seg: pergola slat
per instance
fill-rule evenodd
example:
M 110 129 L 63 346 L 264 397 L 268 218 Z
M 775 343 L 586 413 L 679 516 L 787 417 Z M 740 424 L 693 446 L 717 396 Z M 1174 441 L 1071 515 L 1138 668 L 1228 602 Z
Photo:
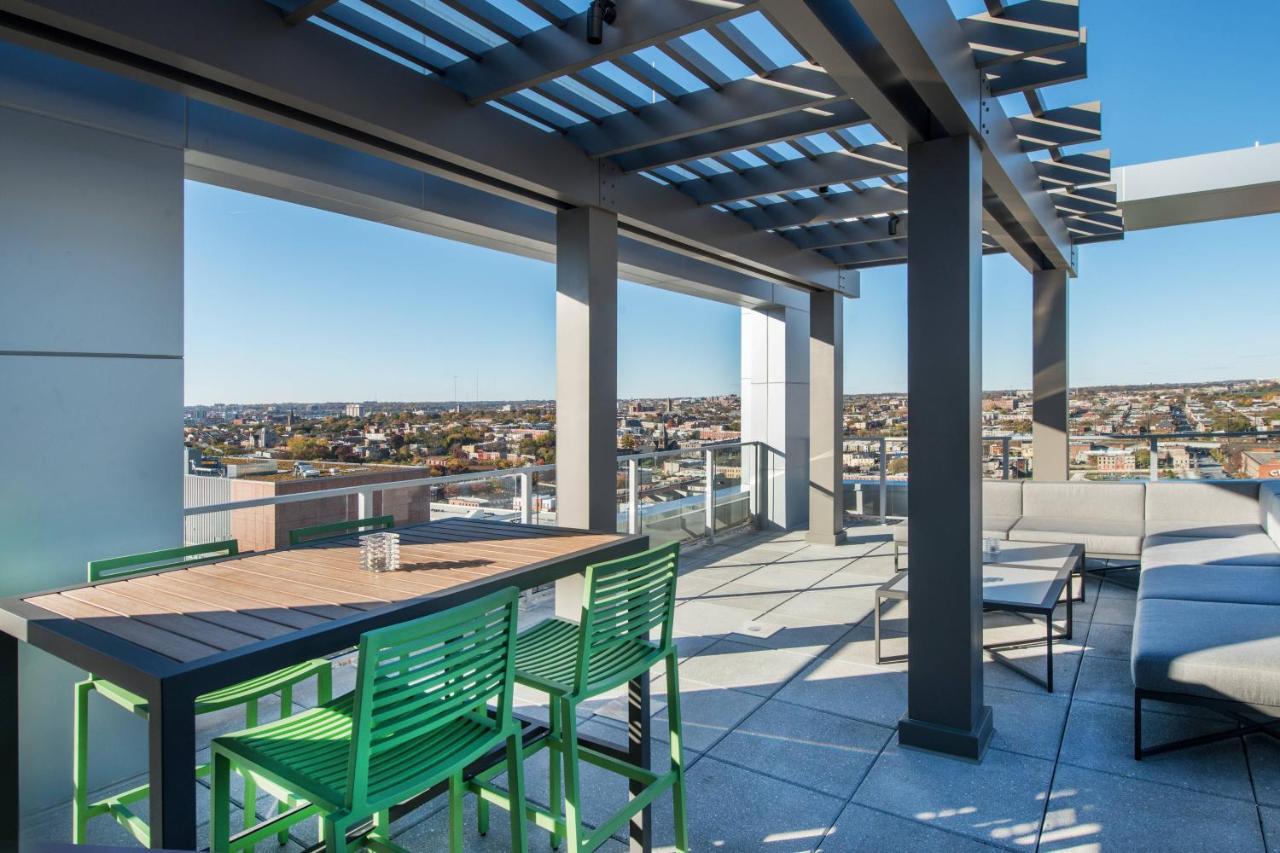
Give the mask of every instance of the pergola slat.
M 475 59 L 492 47 L 475 35 L 413 0 L 363 0 L 368 6 L 433 39 L 453 50 L 471 59 Z
M 1085 104 L 1045 110 L 1038 115 L 1032 114 L 1009 117 L 1024 151 L 1034 151 L 1073 145 L 1098 142 L 1101 138 L 1101 106 L 1099 101 Z
M 859 191 L 832 193 L 828 195 L 738 209 L 733 213 L 759 230 L 786 228 L 901 211 L 907 208 L 906 184 L 898 188 L 874 187 Z
M 883 216 L 851 222 L 836 222 L 787 230 L 779 233 L 803 249 L 815 249 L 866 244 L 908 236 L 908 215 L 901 215 L 893 222 L 893 217 Z M 895 233 L 890 233 L 891 227 Z
M 743 124 L 615 155 L 612 160 L 625 171 L 629 172 L 737 151 L 866 122 L 869 117 L 850 100 L 795 111 L 764 120 Z
M 587 12 L 574 15 L 561 26 L 544 28 L 531 33 L 518 44 L 507 44 L 487 52 L 481 59 L 458 63 L 449 71 L 450 83 L 465 93 L 471 102 L 476 103 L 500 97 L 605 61 L 613 60 L 651 45 L 668 41 L 684 34 L 709 27 L 751 10 L 757 0 L 730 0 L 708 4 L 687 2 L 683 0 L 648 0 L 641 6 L 630 8 L 622 4 L 616 25 L 605 27 L 601 45 L 591 45 L 584 39 Z
M 571 140 L 593 156 L 606 157 L 720 129 L 761 121 L 809 107 L 825 107 L 846 98 L 836 85 L 821 71 L 805 65 L 780 68 L 767 78 L 752 77 L 727 83 L 720 91 L 704 90 L 687 94 L 678 101 L 666 101 L 642 107 L 633 114 L 620 114 L 606 119 L 597 125 L 572 129 L 569 134 Z
M 1063 155 L 1059 158 L 1033 161 L 1034 166 L 1046 189 L 1071 188 L 1110 180 L 1111 171 L 1110 152 L 1108 148 L 1093 152 L 1076 153 Z
M 985 70 L 989 76 L 989 85 L 993 95 L 1000 96 L 1083 79 L 1087 75 L 1086 44 L 1082 41 L 1076 45 L 1049 55 L 1016 60 L 987 66 Z
M 721 203 L 894 174 L 906 170 L 906 153 L 887 145 L 874 144 L 861 147 L 856 155 L 843 152 L 834 152 L 811 159 L 795 159 L 772 165 L 761 166 L 735 173 L 680 183 L 678 187 L 702 204 Z

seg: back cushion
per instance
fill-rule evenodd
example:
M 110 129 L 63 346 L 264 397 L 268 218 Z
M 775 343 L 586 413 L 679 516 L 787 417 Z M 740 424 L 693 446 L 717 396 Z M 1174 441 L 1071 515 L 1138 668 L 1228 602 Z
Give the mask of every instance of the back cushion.
M 1260 523 L 1259 484 L 1255 481 L 1225 480 L 1153 482 L 1147 485 L 1146 518 L 1153 521 L 1193 521 L 1201 525 L 1256 525 Z
M 1141 522 L 1143 518 L 1145 485 L 1140 483 L 1029 482 L 1024 484 L 1023 499 L 1023 515 L 1074 518 L 1094 518 Z
M 1000 481 L 984 480 L 983 485 L 983 515 L 987 517 L 1018 517 L 1022 515 L 1022 492 L 1023 484 L 1018 481 Z
M 1260 486 L 1259 499 L 1261 514 L 1261 522 L 1272 540 L 1280 548 L 1280 482 L 1262 482 Z

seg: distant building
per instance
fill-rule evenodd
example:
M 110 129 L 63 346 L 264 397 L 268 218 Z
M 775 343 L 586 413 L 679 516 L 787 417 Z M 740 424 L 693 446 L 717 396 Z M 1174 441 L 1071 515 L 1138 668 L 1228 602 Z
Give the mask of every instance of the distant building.
M 357 403 L 348 403 L 345 408 L 345 415 L 348 417 L 359 418 L 364 416 L 364 410 L 362 405 Z
M 1242 466 L 1244 475 L 1248 478 L 1265 479 L 1270 478 L 1280 478 L 1280 452 L 1263 450 L 1251 450 L 1242 452 Z

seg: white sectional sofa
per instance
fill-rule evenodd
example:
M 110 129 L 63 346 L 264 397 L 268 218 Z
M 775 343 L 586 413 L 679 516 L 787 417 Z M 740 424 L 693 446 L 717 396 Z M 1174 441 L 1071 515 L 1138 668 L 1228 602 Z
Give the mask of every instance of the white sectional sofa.
M 1155 700 L 1207 705 L 1232 717 L 1235 726 L 1219 737 L 1234 737 L 1280 723 L 1280 482 L 1239 480 L 1144 482 L 1140 483 L 1028 482 L 991 481 L 983 483 L 984 537 L 1083 544 L 1089 558 L 1129 560 L 1141 566 L 1130 662 L 1135 691 L 1135 758 L 1207 741 L 1205 737 L 1146 748 L 1142 744 L 1142 702 Z M 895 559 L 908 540 L 905 522 L 894 529 Z

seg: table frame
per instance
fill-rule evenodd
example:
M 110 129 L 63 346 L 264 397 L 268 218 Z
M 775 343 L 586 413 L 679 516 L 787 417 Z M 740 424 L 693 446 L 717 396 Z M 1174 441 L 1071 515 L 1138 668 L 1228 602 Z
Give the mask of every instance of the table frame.
M 1002 650 L 1025 647 L 1040 641 L 1023 640 L 984 644 L 984 650 L 991 652 L 993 660 L 1046 689 L 1048 693 L 1053 693 L 1053 669 L 1052 650 L 1054 638 L 1069 640 L 1073 638 L 1073 610 L 1074 594 L 1071 588 L 1073 575 L 1082 577 L 1082 593 L 1085 552 L 1083 546 L 1074 545 L 1075 562 L 1065 571 L 1065 575 L 1050 583 L 1054 593 L 1039 604 L 1021 604 L 983 600 L 983 612 L 1007 612 L 1029 616 L 1042 616 L 1046 623 L 1046 679 L 1041 679 L 1016 665 L 1001 654 Z M 893 590 L 893 586 L 908 575 L 908 571 L 899 571 L 888 581 L 877 588 L 873 616 L 874 650 L 876 664 L 906 661 L 907 655 L 903 654 L 886 657 L 882 655 L 881 624 L 881 608 L 885 600 L 908 600 L 908 591 Z M 1027 570 L 1058 572 L 1063 570 L 996 561 L 983 564 L 983 568 L 1006 566 Z M 1066 627 L 1061 633 L 1055 633 L 1054 614 L 1058 605 L 1066 604 Z M 1039 543 L 1044 544 L 1070 544 L 1066 543 Z
M 151 835 L 153 848 L 194 849 L 196 844 L 195 700 L 198 695 L 313 658 L 328 656 L 357 645 L 362 633 L 454 607 L 510 585 L 528 589 L 585 571 L 588 565 L 642 552 L 649 546 L 646 535 L 618 534 L 614 540 L 420 596 L 183 663 L 141 647 L 82 621 L 60 616 L 24 601 L 35 596 L 108 583 L 75 585 L 0 600 L 0 770 L 0 845 L 18 840 L 21 820 L 19 735 L 18 644 L 19 640 L 145 697 L 150 706 L 148 724 Z M 628 749 L 603 748 L 649 767 L 649 679 L 647 674 L 633 681 Z M 296 553 L 340 543 L 357 543 L 358 536 L 320 540 L 300 546 L 217 559 L 225 563 L 288 550 Z M 649 850 L 650 830 L 649 808 L 632 819 L 632 850 Z M 537 536 L 600 535 L 601 531 L 503 524 L 505 531 L 528 530 Z M 440 521 L 398 527 L 394 531 L 427 530 Z

